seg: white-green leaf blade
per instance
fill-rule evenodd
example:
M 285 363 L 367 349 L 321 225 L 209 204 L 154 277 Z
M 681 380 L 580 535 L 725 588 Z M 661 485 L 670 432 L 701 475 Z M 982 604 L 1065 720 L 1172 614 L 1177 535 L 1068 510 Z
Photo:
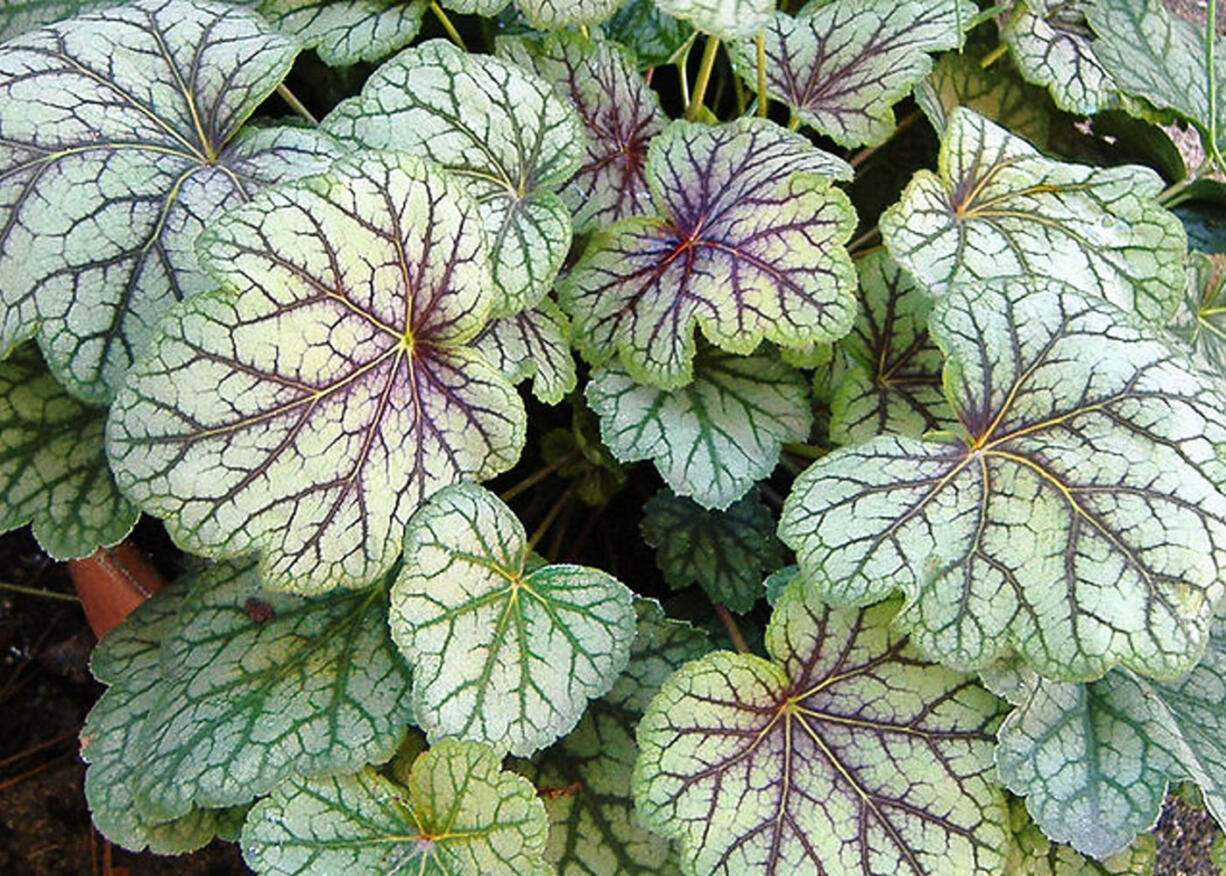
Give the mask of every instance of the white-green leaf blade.
M 884 241 L 894 258 L 935 294 L 942 294 L 953 284 L 1022 274 L 1070 282 L 1161 325 L 1173 312 L 1183 292 L 1183 265 L 1187 246 L 1186 235 L 1178 219 L 1155 201 L 1164 184 L 1153 170 L 1135 165 L 1101 168 L 1050 161 L 1024 141 L 966 108 L 953 109 L 942 143 L 937 172 L 919 171 L 898 202 L 882 215 L 880 226 Z
M 572 26 L 597 24 L 607 19 L 621 4 L 622 0 L 517 0 L 517 5 L 530 25 L 539 30 L 553 31 Z
M 88 556 L 99 547 L 112 545 L 122 540 L 136 523 L 139 510 L 119 492 L 107 465 L 104 444 L 105 409 L 90 407 L 71 397 L 48 372 L 36 350 L 24 345 L 0 363 L 0 531 L 7 531 L 32 522 L 35 537 L 46 552 L 59 560 Z
M 502 293 L 498 315 L 512 314 L 538 303 L 548 291 L 572 242 L 570 212 L 555 193 L 579 166 L 585 137 L 578 114 L 545 82 L 519 67 L 489 56 L 467 55 L 445 41 L 435 40 L 403 51 L 382 65 L 367 82 L 361 95 L 341 103 L 323 122 L 324 129 L 348 141 L 375 148 L 406 151 L 432 159 L 458 175 L 479 204 L 494 256 L 494 277 Z
M 621 462 L 651 459 L 669 487 L 678 495 L 690 497 L 705 508 L 725 509 L 775 469 L 783 442 L 807 440 L 813 421 L 805 377 L 767 351 L 739 357 L 713 348 L 701 351 L 696 360 L 692 383 L 670 392 L 636 382 L 622 365 L 613 361 L 595 370 L 586 390 L 587 401 L 600 420 L 601 439 Z
M 530 310 L 491 320 L 471 344 L 513 384 L 531 378 L 533 394 L 544 403 L 557 404 L 576 387 L 577 375 L 570 343 L 571 332 L 569 322 L 551 299 L 546 298 Z
M 497 496 L 473 484 L 460 484 L 436 494 L 411 520 L 405 538 L 405 566 L 394 586 L 389 620 L 393 637 L 414 670 L 413 698 L 418 723 L 432 740 L 452 735 L 481 742 L 526 757 L 575 727 L 589 700 L 606 692 L 626 664 L 635 624 L 630 591 L 615 578 L 599 570 L 573 565 L 532 565 L 523 525 Z
M 1058 0 L 1017 0 L 1001 32 L 1002 37 L 1024 78 L 1033 83 L 1047 88 L 1057 106 L 1069 112 L 1081 115 L 1091 115 L 1120 105 L 1119 86 L 1098 55 L 1099 47 L 1088 27 L 1085 13 L 1094 4 L 1078 0 L 1063 3 Z
M 906 96 L 933 66 L 929 54 L 957 47 L 963 39 L 959 27 L 967 25 L 978 11 L 970 0 L 835 0 L 807 5 L 796 18 L 778 11 L 765 31 L 767 94 L 786 105 L 802 123 L 848 147 L 880 144 L 894 131 L 893 105 Z M 734 44 L 731 57 L 741 77 L 756 89 L 757 55 L 753 39 Z
M 363 591 L 339 591 L 315 600 L 264 592 L 253 564 L 223 563 L 197 575 L 161 650 L 166 679 L 137 740 L 140 762 L 131 779 L 136 800 L 143 810 L 163 818 L 175 818 L 198 806 L 212 807 L 242 804 L 276 787 L 290 772 L 306 776 L 347 772 L 391 757 L 413 715 L 409 699 L 410 675 L 384 628 L 387 581 Z
M 661 217 L 625 219 L 597 232 L 558 290 L 561 304 L 574 320 L 578 350 L 595 365 L 617 355 L 634 378 L 671 390 L 690 382 L 695 348 L 695 325 L 714 345 L 733 353 L 750 354 L 764 338 L 786 347 L 803 347 L 844 336 L 853 320 L 854 271 L 844 246 L 854 223 L 850 202 L 830 182 L 850 170 L 842 161 L 812 147 L 806 139 L 765 120 L 753 118 L 717 126 L 676 121 L 650 146 L 647 174 Z
M 1190 346 L 1198 363 L 1212 374 L 1226 378 L 1226 273 L 1222 269 L 1222 261 L 1194 251 L 1189 257 L 1186 291 L 1183 301 L 1168 327 Z
M 6 0 L 0 10 L 0 42 L 7 41 L 13 37 L 39 26 L 54 22 L 86 11 L 114 4 L 114 0 Z
M 258 873 L 288 876 L 310 873 L 345 873 L 354 876 L 381 876 L 396 872 L 411 872 L 424 876 L 548 876 L 552 871 L 542 858 L 548 825 L 543 805 L 526 779 L 501 770 L 494 751 L 473 741 L 443 740 L 413 761 L 407 790 L 370 769 L 350 775 L 316 779 L 290 779 L 252 809 L 241 836 L 245 861 Z
M 322 61 L 332 66 L 347 66 L 362 61 L 374 61 L 408 44 L 418 34 L 427 5 L 427 0 L 261 0 L 258 11 L 282 32 L 297 37 L 305 47 L 314 48 Z
M 1207 640 L 1208 624 L 1224 592 L 1218 571 L 1226 541 L 1226 470 L 1217 450 L 1226 434 L 1219 393 L 1168 339 L 1108 303 L 1058 284 L 1019 280 L 957 289 L 938 302 L 929 321 L 930 332 L 951 359 L 944 374 L 948 397 L 961 423 L 959 435 L 931 441 L 886 437 L 831 453 L 801 475 L 785 505 L 779 536 L 796 551 L 805 577 L 837 603 L 872 603 L 900 587 L 909 599 L 899 621 L 923 653 L 954 666 L 980 669 L 1012 648 L 1042 675 L 1067 679 L 1095 678 L 1119 662 L 1143 674 L 1172 678 L 1192 667 Z
M 733 40 L 753 37 L 756 33 L 769 24 L 775 5 L 773 0 L 656 0 L 657 4 L 666 14 L 691 23 L 700 31 L 722 39 Z
M 132 375 L 112 410 L 107 446 L 121 487 L 143 507 L 163 518 L 184 548 L 215 557 L 262 552 L 261 574 L 270 589 L 317 593 L 339 586 L 364 586 L 390 567 L 400 550 L 400 535 L 412 512 L 428 495 L 457 480 L 489 478 L 515 464 L 524 442 L 525 414 L 519 395 L 484 358 L 467 346 L 499 296 L 490 277 L 486 242 L 476 206 L 453 178 L 434 166 L 404 154 L 362 153 L 337 163 L 329 174 L 262 194 L 249 206 L 228 214 L 201 244 L 208 262 L 227 289 L 193 298 L 166 320 L 150 355 Z
M 920 660 L 889 626 L 896 602 L 863 610 L 827 608 L 800 581 L 791 583 L 777 606 L 766 634 L 771 660 L 719 651 L 686 665 L 668 680 L 648 708 L 638 732 L 641 751 L 633 782 L 639 810 L 648 826 L 680 839 L 686 871 L 740 876 L 808 872 L 860 873 L 985 874 L 1002 871 L 1006 822 L 1004 803 L 992 780 L 991 743 L 999 702 L 965 675 Z
M 77 396 L 96 402 L 109 401 L 165 308 L 209 284 L 191 250 L 187 232 L 243 200 L 268 178 L 248 175 L 242 147 L 229 143 L 241 124 L 287 73 L 298 47 L 251 13 L 205 0 L 143 0 L 83 16 L 23 35 L 0 47 L 0 254 L 1 347 L 35 336 L 54 374 Z M 315 143 L 309 165 L 280 177 L 314 171 L 335 155 L 330 138 L 304 130 L 294 137 Z M 114 57 L 130 58 L 132 63 L 113 64 Z

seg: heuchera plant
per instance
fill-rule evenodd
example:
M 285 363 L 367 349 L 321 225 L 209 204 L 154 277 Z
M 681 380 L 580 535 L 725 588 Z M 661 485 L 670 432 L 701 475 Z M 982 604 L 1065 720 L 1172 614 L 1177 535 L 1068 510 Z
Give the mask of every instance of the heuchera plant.
M 0 524 L 32 529 L 51 556 L 72 559 L 124 540 L 143 511 L 196 561 L 98 644 L 92 670 L 108 686 L 81 734 L 87 797 L 98 830 L 124 848 L 178 854 L 225 836 L 257 873 L 622 874 L 1149 874 L 1155 862 L 1152 828 L 1168 788 L 1181 783 L 1226 825 L 1226 337 L 1222 217 L 1226 57 L 1214 18 L 1191 23 L 1152 0 L 810 0 L 139 0 L 129 3 L 18 0 L 0 11 Z M 1186 166 L 1172 124 L 1198 135 L 1205 159 Z

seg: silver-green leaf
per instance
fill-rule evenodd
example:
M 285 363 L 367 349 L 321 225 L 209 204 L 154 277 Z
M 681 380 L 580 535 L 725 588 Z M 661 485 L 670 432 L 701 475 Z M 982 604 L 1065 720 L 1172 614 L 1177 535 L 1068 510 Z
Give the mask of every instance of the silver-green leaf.
M 752 37 L 769 24 L 775 5 L 774 0 L 655 0 L 662 11 L 671 16 L 692 23 L 698 30 L 722 39 L 740 39 Z
M 362 61 L 373 61 L 407 45 L 418 34 L 427 5 L 427 0 L 257 0 L 257 10 L 281 31 L 294 36 L 306 47 L 315 49 L 321 60 L 330 65 L 345 66 Z
M 1086 12 L 1093 4 L 1084 0 L 1018 0 L 1013 5 L 1001 35 L 1023 77 L 1034 84 L 1047 88 L 1057 106 L 1071 113 L 1088 115 L 1121 106 L 1118 84 L 1099 57 L 1098 45 L 1086 19 Z
M 491 320 L 471 344 L 513 384 L 532 377 L 532 392 L 539 400 L 555 405 L 575 388 L 577 380 L 575 363 L 570 346 L 570 323 L 550 298 L 545 298 L 535 307 L 517 314 Z

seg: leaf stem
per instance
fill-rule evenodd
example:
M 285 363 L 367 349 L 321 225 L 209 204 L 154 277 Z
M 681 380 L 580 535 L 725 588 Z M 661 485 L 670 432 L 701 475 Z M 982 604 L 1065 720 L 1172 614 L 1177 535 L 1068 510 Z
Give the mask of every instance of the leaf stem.
M 61 600 L 71 602 L 80 602 L 79 598 L 73 595 L 47 590 L 19 585 L 6 582 L 0 582 L 0 590 L 6 590 L 27 595 L 37 596 Z
M 464 41 L 445 10 L 444 11 L 436 0 L 431 0 L 430 5 L 431 10 L 451 39 L 461 50 L 467 52 L 467 48 Z
M 851 254 L 864 247 L 875 238 L 881 234 L 878 226 L 873 226 L 850 243 L 847 248 Z
M 534 550 L 536 546 L 569 503 L 573 497 L 573 487 L 568 487 L 555 502 L 531 536 L 525 549 L 526 553 Z
M 525 478 L 500 494 L 500 498 L 506 503 L 514 498 L 543 480 L 556 470 L 577 458 L 582 451 L 575 449 L 525 477 Z
M 1158 203 L 1169 209 L 1183 202 L 1183 194 L 1188 187 L 1197 182 L 1208 172 L 1213 168 L 1213 157 L 1207 156 L 1200 166 L 1180 180 L 1173 183 L 1158 194 L 1156 199 Z
M 986 69 L 993 65 L 998 60 L 1009 50 L 1005 43 L 997 44 L 999 45 L 980 60 L 980 68 Z
M 914 110 L 895 126 L 894 130 L 890 134 L 887 139 L 875 145 L 862 148 L 848 158 L 848 162 L 856 169 L 884 146 L 897 134 L 913 125 L 923 114 L 918 110 Z
M 714 607 L 717 615 L 723 623 L 736 650 L 740 653 L 748 653 L 750 649 L 746 640 L 738 625 L 727 608 L 715 602 Z
M 693 94 L 688 106 L 686 118 L 691 121 L 696 120 L 703 107 L 703 103 L 714 65 L 720 42 L 719 38 L 714 36 L 708 36 L 701 61 Z
M 289 88 L 284 82 L 277 86 L 276 92 L 295 113 L 315 127 L 319 124 L 318 120 L 293 92 Z
M 757 116 L 766 118 L 768 107 L 765 38 L 765 33 L 761 31 L 755 36 L 757 60 Z
M 828 449 L 807 444 L 790 442 L 783 444 L 783 450 L 793 454 L 815 460 L 823 457 L 829 453 Z

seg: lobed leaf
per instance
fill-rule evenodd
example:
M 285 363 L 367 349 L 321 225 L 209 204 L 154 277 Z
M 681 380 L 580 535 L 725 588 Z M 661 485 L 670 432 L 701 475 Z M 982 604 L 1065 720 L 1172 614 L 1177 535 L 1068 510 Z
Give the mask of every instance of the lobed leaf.
M 588 402 L 599 417 L 602 441 L 621 463 L 650 458 L 670 488 L 679 495 L 689 497 L 705 508 L 725 509 L 775 469 L 783 442 L 806 440 L 813 420 L 804 376 L 766 351 L 740 357 L 714 349 L 703 349 L 697 356 L 692 383 L 671 392 L 635 382 L 619 363 L 610 363 L 595 370 L 585 392 Z
M 865 610 L 828 608 L 817 601 L 812 589 L 794 581 L 777 604 L 765 637 L 770 661 L 751 655 L 714 652 L 675 672 L 648 707 L 637 734 L 641 751 L 633 777 L 638 810 L 649 827 L 680 839 L 685 872 L 726 874 L 843 873 L 988 874 L 1002 870 L 1006 822 L 1004 802 L 994 785 L 989 751 L 998 715 L 998 701 L 974 681 L 941 666 L 923 663 L 889 624 L 898 605 L 888 602 Z
M 495 752 L 478 743 L 444 739 L 413 762 L 407 789 L 369 769 L 355 774 L 315 779 L 291 778 L 253 808 L 243 829 L 242 844 L 245 862 L 259 874 L 344 873 L 354 876 L 377 876 L 410 870 L 420 876 L 548 876 L 552 871 L 542 858 L 548 825 L 543 806 L 525 778 L 500 770 Z
M 552 83 L 561 95 L 577 108 L 587 133 L 582 164 L 559 194 L 571 212 L 577 234 L 595 230 L 613 221 L 651 211 L 651 198 L 646 175 L 647 144 L 664 129 L 666 120 L 656 94 L 633 68 L 618 47 L 608 42 L 593 42 L 574 32 L 562 32 L 538 37 L 530 36 L 498 40 L 498 54 Z
M 415 672 L 413 699 L 417 722 L 433 741 L 447 735 L 468 738 L 526 757 L 574 728 L 590 699 L 607 691 L 626 664 L 635 631 L 631 592 L 610 574 L 578 565 L 547 565 L 533 560 L 523 525 L 497 496 L 473 484 L 458 484 L 439 493 L 412 518 L 405 536 L 405 566 L 394 586 L 390 616 L 391 634 Z
M 690 500 L 665 491 L 654 496 L 645 504 L 641 530 L 645 542 L 656 549 L 656 561 L 670 587 L 677 590 L 693 585 L 701 586 L 712 601 L 739 613 L 748 612 L 764 593 L 762 582 L 766 573 L 784 562 L 784 550 L 774 535 L 775 521 L 757 493 L 751 492 L 724 511 L 708 511 Z
M 784 508 L 779 537 L 796 551 L 805 579 L 836 603 L 873 603 L 901 587 L 908 599 L 898 621 L 924 654 L 953 666 L 978 670 L 1012 649 L 1041 674 L 1057 679 L 1095 678 L 1119 662 L 1141 673 L 1169 678 L 1191 669 L 1205 646 L 1210 619 L 1225 590 L 1217 571 L 1226 559 L 1226 464 L 1217 451 L 1226 435 L 1221 396 L 1208 380 L 1197 375 L 1167 337 L 1106 303 L 1057 283 L 1017 279 L 954 290 L 937 303 L 928 323 L 932 335 L 948 356 L 944 386 L 960 424 L 958 433 L 925 441 L 889 436 L 830 453 L 799 476 Z
M 570 346 L 570 325 L 565 316 L 550 299 L 545 298 L 534 308 L 514 315 L 491 320 L 471 344 L 512 383 L 533 377 L 533 395 L 545 403 L 556 404 L 575 388 L 577 380 L 575 365 Z
M 978 10 L 970 0 L 834 0 L 808 3 L 795 18 L 778 11 L 764 31 L 768 95 L 788 106 L 798 120 L 845 147 L 881 144 L 895 131 L 892 107 L 926 76 L 933 64 L 927 53 L 959 47 L 963 38 L 959 27 L 969 24 Z M 756 87 L 757 53 L 753 40 L 736 44 L 731 51 L 733 64 L 752 89 Z
M 347 66 L 363 61 L 374 61 L 408 44 L 418 35 L 428 0 L 257 0 L 259 13 L 283 32 L 297 37 L 305 47 L 314 49 L 322 61 L 333 66 Z
M 495 306 L 496 315 L 509 315 L 536 305 L 549 290 L 572 242 L 571 214 L 555 192 L 579 166 L 585 137 L 576 112 L 545 82 L 517 66 L 492 57 L 466 54 L 443 40 L 436 40 L 405 50 L 380 66 L 366 83 L 360 96 L 345 100 L 323 120 L 324 129 L 354 144 L 420 154 L 456 173 L 478 203 L 482 222 L 491 240 L 495 279 L 502 296 Z
M 240 125 L 288 73 L 298 48 L 249 12 L 205 0 L 139 0 L 29 32 L 0 46 L 0 337 L 0 348 L 36 337 L 52 372 L 73 394 L 90 402 L 110 402 L 133 361 L 144 351 L 155 322 L 173 302 L 212 286 L 191 249 L 196 234 L 225 209 L 243 202 L 258 186 L 323 170 L 338 153 L 329 137 L 304 129 L 266 129 L 235 137 Z
M 1081 0 L 1016 0 L 1000 33 L 1022 76 L 1029 82 L 1047 88 L 1054 102 L 1063 110 L 1080 115 L 1090 115 L 1120 106 L 1122 102 L 1117 82 L 1100 57 L 1101 44 L 1095 40 L 1086 17 L 1094 3 Z
M 106 462 L 104 443 L 105 409 L 91 407 L 72 398 L 48 372 L 35 348 L 23 345 L 0 363 L 0 532 L 32 523 L 35 537 L 48 555 L 61 560 L 92 555 L 98 547 L 112 545 L 125 538 L 137 521 L 139 510 L 118 491 Z
M 738 39 L 752 37 L 769 24 L 775 5 L 773 0 L 656 0 L 658 7 L 666 14 L 691 23 L 702 32 L 723 39 Z
M 253 564 L 219 564 L 193 577 L 175 624 L 167 629 L 161 650 L 164 675 L 135 743 L 137 764 L 130 778 L 136 802 L 142 811 L 160 819 L 179 818 L 193 808 L 241 805 L 273 789 L 291 773 L 308 776 L 347 772 L 392 757 L 412 714 L 409 698 L 410 679 L 385 630 L 387 581 L 360 592 L 340 591 L 318 600 L 264 592 Z
M 887 247 L 902 267 L 938 296 L 956 282 L 977 282 L 998 277 L 1025 275 L 1071 282 L 1149 320 L 1163 324 L 1175 309 L 1181 295 L 1186 236 L 1178 219 L 1154 200 L 1164 185 L 1155 171 L 1139 166 L 1101 168 L 1050 161 L 1021 139 L 965 108 L 953 109 L 943 138 L 937 172 L 918 171 L 898 202 L 882 215 L 879 226 Z
M 676 121 L 650 145 L 647 174 L 661 217 L 624 219 L 597 232 L 559 290 L 562 306 L 574 318 L 578 350 L 595 365 L 617 354 L 632 378 L 672 390 L 691 381 L 695 323 L 714 345 L 733 353 L 750 354 L 764 338 L 792 348 L 835 339 L 846 333 L 853 317 L 851 263 L 842 245 L 851 233 L 854 217 L 847 197 L 831 186 L 829 176 L 841 178 L 850 170 L 842 161 L 813 148 L 805 138 L 756 117 L 718 126 Z
M 213 557 L 261 552 L 261 575 L 269 589 L 316 593 L 340 586 L 362 586 L 390 568 L 400 549 L 400 535 L 414 509 L 435 491 L 457 480 L 487 478 L 514 465 L 524 441 L 525 413 L 515 389 L 466 343 L 479 332 L 499 295 L 490 278 L 488 251 L 477 207 L 450 175 L 412 156 L 364 152 L 337 163 L 328 174 L 265 193 L 216 224 L 202 242 L 202 255 L 227 289 L 192 299 L 166 319 L 149 357 L 133 373 L 113 408 L 107 441 L 119 485 L 143 507 L 161 517 L 184 548 Z

